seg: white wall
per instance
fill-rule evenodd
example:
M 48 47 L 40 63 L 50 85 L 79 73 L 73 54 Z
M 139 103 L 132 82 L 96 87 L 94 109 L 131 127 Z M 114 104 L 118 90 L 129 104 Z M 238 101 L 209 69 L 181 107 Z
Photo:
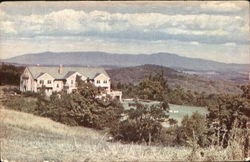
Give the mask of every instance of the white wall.
M 53 88 L 53 84 L 54 78 L 50 75 L 46 73 L 37 78 L 37 87 L 42 87 L 44 84 L 45 87 L 49 87 Z M 40 81 L 43 81 L 43 84 L 40 83 Z M 50 83 L 47 82 L 50 81 Z
M 54 92 L 58 92 L 62 91 L 64 84 L 63 86 L 63 81 L 61 80 L 54 80 L 53 85 L 53 90 Z M 58 88 L 57 86 L 58 84 Z
M 95 79 L 94 77 L 94 85 L 97 87 L 103 87 L 107 88 L 107 91 L 109 94 L 110 90 L 110 86 L 111 82 L 110 84 L 110 78 L 103 74 L 98 75 Z M 99 84 L 98 82 L 99 80 Z M 106 80 L 106 84 L 105 82 Z
M 20 91 L 34 91 L 33 83 L 34 81 L 32 76 L 28 69 L 26 68 L 20 77 Z M 28 77 L 28 79 L 24 79 L 24 77 Z
M 81 78 L 83 81 L 87 79 L 86 77 L 77 72 L 73 74 L 66 79 L 66 86 L 67 84 L 69 88 L 68 88 L 67 92 L 70 93 L 73 91 L 71 90 L 77 89 L 76 80 L 77 76 L 81 76 Z

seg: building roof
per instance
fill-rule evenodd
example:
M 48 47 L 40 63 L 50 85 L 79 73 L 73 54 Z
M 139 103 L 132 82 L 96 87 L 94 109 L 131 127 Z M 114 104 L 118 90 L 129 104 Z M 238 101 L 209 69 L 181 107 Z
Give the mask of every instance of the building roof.
M 77 72 L 90 79 L 94 79 L 96 75 L 101 73 L 109 77 L 107 73 L 103 68 L 97 67 L 62 67 L 62 71 L 63 72 L 59 73 L 59 67 L 40 66 L 39 66 L 29 66 L 28 69 L 31 73 L 35 80 L 36 79 L 40 76 L 41 73 L 47 73 L 56 79 L 65 79 L 70 76 L 76 72 Z

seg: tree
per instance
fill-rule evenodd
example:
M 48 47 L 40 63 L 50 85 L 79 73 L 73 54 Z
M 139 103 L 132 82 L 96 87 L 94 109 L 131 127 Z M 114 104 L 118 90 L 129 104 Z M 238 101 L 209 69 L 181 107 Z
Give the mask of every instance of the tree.
M 250 100 L 250 84 L 246 85 L 243 85 L 240 87 L 243 93 L 242 92 L 242 97 L 247 99 Z
M 189 116 L 187 115 L 183 118 L 181 127 L 182 131 L 183 137 L 189 144 L 194 145 L 196 144 L 203 147 L 207 145 L 208 144 L 207 139 L 206 132 L 207 134 L 207 125 L 205 116 L 202 115 L 197 112 L 196 112 Z
M 159 142 L 161 138 L 162 132 L 162 122 L 167 121 L 168 117 L 166 114 L 169 108 L 166 105 L 166 103 L 162 103 L 157 105 L 153 105 L 149 106 L 141 104 L 137 102 L 134 104 L 136 105 L 136 109 L 131 109 L 127 111 L 125 116 L 124 117 L 125 119 L 120 121 L 118 125 L 118 126 L 112 128 L 111 132 L 112 134 L 116 140 L 120 140 L 128 142 L 140 142 L 138 143 L 145 142 L 151 145 L 151 142 Z
M 137 91 L 137 96 L 142 99 L 146 99 L 153 100 L 163 101 L 166 97 L 165 93 L 169 91 L 167 83 L 167 81 L 164 77 L 162 71 L 162 74 L 157 73 L 157 74 L 148 76 L 140 82 L 138 86 L 136 87 Z
M 104 97 L 101 99 L 96 98 L 102 92 L 96 88 L 93 84 L 80 81 L 78 84 L 78 89 L 74 93 L 68 94 L 62 92 L 61 94 L 54 93 L 50 96 L 50 100 L 43 97 L 38 98 L 38 114 L 52 119 L 59 122 L 70 125 L 77 125 L 95 128 L 98 129 L 103 129 L 107 127 L 110 127 L 118 121 L 123 110 L 123 108 L 119 101 L 111 99 L 109 96 Z
M 214 142 L 218 145 L 222 145 L 226 147 L 228 145 L 228 141 L 230 137 L 230 133 L 233 128 L 235 127 L 245 129 L 247 128 L 247 123 L 249 119 L 249 114 L 246 113 L 246 110 L 249 110 L 249 103 L 246 99 L 239 96 L 235 96 L 225 95 L 219 97 L 216 105 L 209 106 L 209 111 L 208 120 L 210 129 L 210 133 L 211 137 L 213 135 L 217 137 L 217 141 Z M 237 125 L 235 125 L 235 122 L 237 122 Z
M 24 71 L 24 67 L 21 66 L 19 67 L 12 65 L 7 65 L 3 63 L 2 64 L 1 66 L 0 64 L 0 85 L 3 84 L 19 85 L 20 83 L 20 77 L 23 71 Z

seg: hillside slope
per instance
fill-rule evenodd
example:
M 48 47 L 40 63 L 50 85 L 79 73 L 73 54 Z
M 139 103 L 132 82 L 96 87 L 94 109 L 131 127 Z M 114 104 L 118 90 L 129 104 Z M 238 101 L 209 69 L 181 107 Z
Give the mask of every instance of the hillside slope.
M 146 76 L 152 74 L 163 71 L 163 73 L 165 77 L 168 81 L 169 87 L 173 88 L 179 85 L 185 89 L 199 92 L 214 93 L 223 93 L 236 94 L 241 93 L 241 91 L 237 86 L 236 84 L 232 82 L 219 80 L 217 81 L 196 75 L 186 74 L 169 68 L 156 65 L 144 65 L 140 66 L 130 67 L 124 68 L 120 68 L 107 70 L 108 73 L 112 79 L 111 81 L 114 83 L 120 82 L 123 83 L 131 83 L 136 84 Z
M 174 159 L 177 160 L 185 160 L 191 152 L 191 148 L 160 147 L 137 145 L 128 145 L 117 143 L 112 143 L 106 142 L 106 135 L 101 134 L 91 129 L 80 127 L 70 127 L 45 118 L 39 117 L 29 114 L 0 108 L 1 124 L 1 129 L 0 138 L 2 145 L 1 152 L 3 160 L 14 161 L 66 161 L 126 161 L 124 160 L 133 161 L 146 161 L 144 160 L 153 161 L 169 161 Z
M 99 66 L 108 65 L 124 67 L 141 65 L 146 64 L 151 64 L 162 65 L 167 67 L 197 70 L 204 71 L 223 71 L 221 72 L 230 71 L 241 71 L 243 72 L 250 71 L 250 67 L 249 64 L 229 64 L 213 61 L 202 59 L 192 58 L 180 56 L 176 54 L 167 53 L 167 52 L 163 53 L 147 54 L 114 54 L 102 52 L 97 52 L 94 51 L 90 52 L 61 52 L 57 53 L 51 52 L 46 52 L 34 54 L 28 54 L 15 57 L 7 59 L 1 61 L 23 64 L 30 64 L 37 65 L 35 64 L 45 65 L 43 64 L 50 65 L 56 65 L 60 64 L 67 65 L 93 66 Z
M 146 161 L 190 161 L 190 158 L 195 161 L 227 161 L 232 160 L 243 161 L 237 156 L 231 156 L 235 155 L 231 148 L 225 149 L 208 148 L 200 149 L 193 156 L 192 148 L 182 147 L 171 147 L 151 146 L 115 143 L 106 142 L 106 135 L 103 135 L 93 130 L 81 127 L 70 127 L 50 120 L 45 118 L 39 117 L 30 114 L 4 109 L 0 104 L 0 127 L 1 157 L 0 161 L 17 161 L 21 162 L 34 161 L 61 161 L 65 162 L 72 161 Z M 200 156 L 200 152 L 204 152 L 204 156 Z

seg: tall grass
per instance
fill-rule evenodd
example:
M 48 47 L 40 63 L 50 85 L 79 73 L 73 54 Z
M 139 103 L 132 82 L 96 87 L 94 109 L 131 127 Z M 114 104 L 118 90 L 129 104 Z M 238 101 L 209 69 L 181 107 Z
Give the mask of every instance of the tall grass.
M 38 117 L 34 115 L 5 109 L 6 110 L 0 109 L 1 121 L 1 131 L 6 132 L 1 134 L 0 138 L 2 142 L 2 156 L 4 160 L 13 161 L 76 161 L 222 161 L 235 160 L 239 161 L 244 160 L 244 150 L 243 145 L 245 136 L 249 136 L 248 132 L 241 133 L 237 128 L 231 132 L 236 134 L 230 138 L 229 146 L 225 148 L 213 145 L 208 148 L 201 148 L 197 147 L 194 149 L 190 147 L 173 147 L 151 146 L 132 144 L 122 144 L 118 142 L 113 143 L 107 142 L 108 134 L 81 127 L 71 127 L 58 123 L 46 118 Z

